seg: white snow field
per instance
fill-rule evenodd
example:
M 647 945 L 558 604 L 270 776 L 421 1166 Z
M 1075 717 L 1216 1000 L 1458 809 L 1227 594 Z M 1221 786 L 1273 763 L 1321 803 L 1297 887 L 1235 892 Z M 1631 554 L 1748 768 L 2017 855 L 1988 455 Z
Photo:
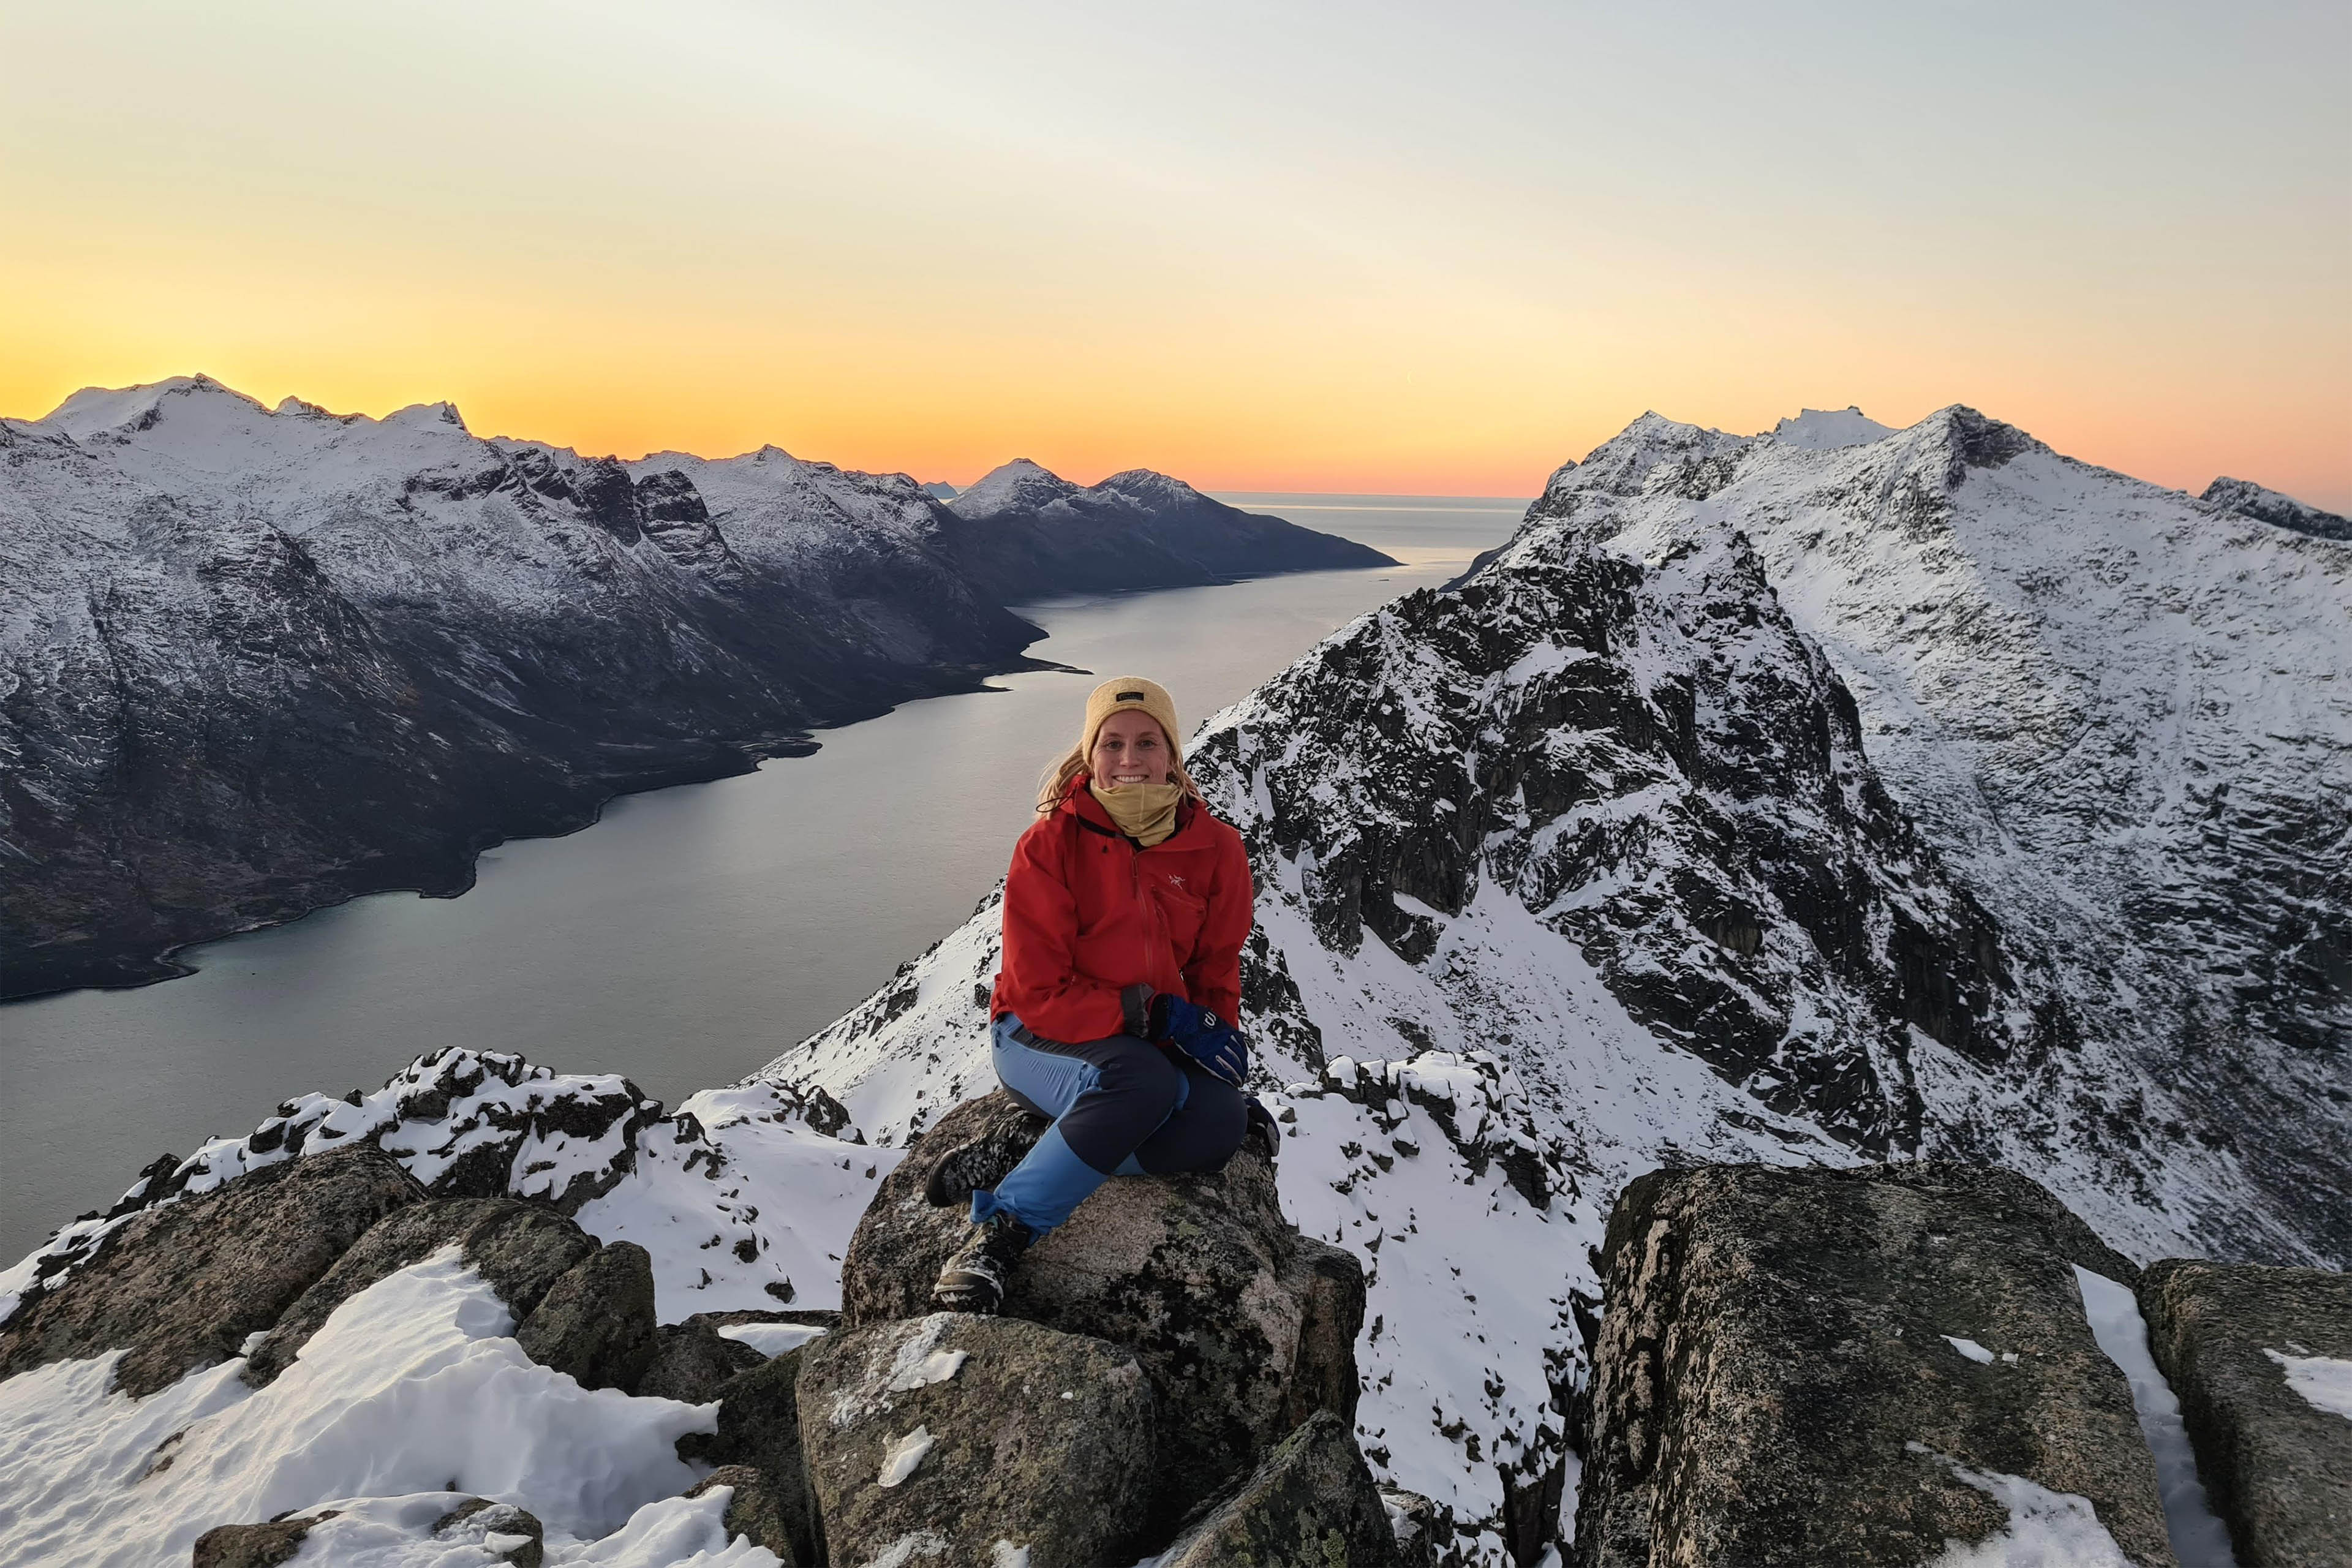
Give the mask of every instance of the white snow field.
M 547 1525 L 553 1562 L 674 1563 L 674 1556 L 570 1554 L 568 1545 L 624 1531 L 640 1509 L 661 1508 L 698 1479 L 672 1447 L 679 1435 L 714 1429 L 716 1409 L 587 1388 L 530 1360 L 513 1340 L 511 1314 L 451 1247 L 362 1290 L 338 1309 L 286 1373 L 258 1392 L 242 1383 L 242 1358 L 196 1372 L 142 1401 L 107 1388 L 116 1355 L 51 1364 L 0 1383 L 0 1561 L 130 1566 L 184 1562 L 195 1538 L 215 1523 L 257 1521 L 339 1500 L 373 1499 L 376 1528 L 427 1525 L 469 1493 L 520 1505 Z M 773 1563 L 764 1552 L 730 1563 Z

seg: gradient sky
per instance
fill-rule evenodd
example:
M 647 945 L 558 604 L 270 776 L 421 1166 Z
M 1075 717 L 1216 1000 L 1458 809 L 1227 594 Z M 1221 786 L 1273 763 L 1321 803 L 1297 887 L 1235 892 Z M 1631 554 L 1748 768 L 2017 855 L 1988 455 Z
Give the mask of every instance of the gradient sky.
M 253 394 L 373 412 L 448 397 L 476 428 L 628 454 L 668 447 L 720 455 L 771 440 L 803 456 L 961 482 L 1018 453 L 1084 479 L 1140 463 L 1219 488 L 1520 495 L 1646 408 L 1745 433 L 1803 406 L 1860 405 L 1890 424 L 1966 401 L 2087 459 L 2179 486 L 2231 472 L 2341 510 L 2352 505 L 2352 5 L 2326 4 L 782 4 L 772 0 L 113 3 L 0 0 L 0 413 L 38 416 L 72 390 L 203 370 Z

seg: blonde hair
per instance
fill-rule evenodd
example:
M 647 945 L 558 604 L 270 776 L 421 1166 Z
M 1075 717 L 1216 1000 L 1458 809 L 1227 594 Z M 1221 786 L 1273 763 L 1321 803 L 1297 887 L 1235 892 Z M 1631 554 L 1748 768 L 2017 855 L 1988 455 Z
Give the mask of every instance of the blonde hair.
M 1056 809 L 1067 794 L 1072 781 L 1087 768 L 1087 759 L 1082 747 L 1075 745 L 1047 766 L 1040 775 L 1036 810 L 1042 816 Z M 1171 771 L 1185 797 L 1198 804 L 1205 805 L 1204 796 L 1180 757 L 1171 763 Z

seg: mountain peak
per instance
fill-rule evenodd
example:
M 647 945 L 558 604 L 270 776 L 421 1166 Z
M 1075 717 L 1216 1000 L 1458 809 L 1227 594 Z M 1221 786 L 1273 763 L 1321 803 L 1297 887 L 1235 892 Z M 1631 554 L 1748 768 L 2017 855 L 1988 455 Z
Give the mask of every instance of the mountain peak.
M 1185 481 L 1152 469 L 1139 468 L 1115 473 L 1091 488 L 1097 491 L 1114 494 L 1146 504 L 1163 505 L 1201 499 L 1201 492 Z
M 2352 541 L 2352 519 L 2325 510 L 2252 481 L 2219 476 L 2198 499 L 2226 515 L 2246 515 L 2284 529 L 2321 538 Z
M 71 395 L 37 423 L 79 438 L 112 432 L 150 429 L 162 420 L 172 405 L 191 401 L 238 406 L 267 416 L 268 411 L 257 400 L 202 373 L 121 388 L 85 387 Z
M 383 423 L 388 426 L 427 429 L 442 426 L 453 426 L 459 431 L 470 433 L 461 415 L 454 405 L 446 401 L 410 405 L 385 416 Z
M 969 519 L 987 518 L 1010 510 L 1034 510 L 1077 492 L 1082 489 L 1027 458 L 1016 458 L 990 471 L 948 503 L 957 513 Z
M 1875 442 L 1895 434 L 1895 430 L 1866 416 L 1856 405 L 1842 410 L 1832 411 L 1805 408 L 1797 416 L 1781 418 L 1769 435 L 1782 444 L 1810 450 L 1822 450 Z

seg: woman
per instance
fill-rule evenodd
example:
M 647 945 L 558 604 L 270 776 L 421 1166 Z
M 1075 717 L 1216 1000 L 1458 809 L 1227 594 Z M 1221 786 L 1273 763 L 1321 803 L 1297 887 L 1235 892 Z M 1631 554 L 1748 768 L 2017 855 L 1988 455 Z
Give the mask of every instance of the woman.
M 1122 676 L 1091 693 L 1080 742 L 1041 781 L 1040 815 L 1016 844 L 1003 894 L 1003 961 L 992 1000 L 993 1068 L 1005 1089 L 1053 1124 L 1028 1148 L 984 1140 L 952 1151 L 934 1172 L 928 1193 L 934 1205 L 970 1200 L 973 1229 L 939 1277 L 932 1301 L 942 1310 L 992 1313 L 1002 1302 L 1013 1261 L 1112 1174 L 1164 1174 L 1220 1169 L 1242 1143 L 1255 1104 L 1243 1093 L 1250 1055 L 1234 1024 L 1240 1004 L 1239 952 L 1252 925 L 1252 888 L 1246 854 L 1237 831 L 1211 815 L 1181 763 L 1176 712 L 1167 691 L 1148 679 Z

